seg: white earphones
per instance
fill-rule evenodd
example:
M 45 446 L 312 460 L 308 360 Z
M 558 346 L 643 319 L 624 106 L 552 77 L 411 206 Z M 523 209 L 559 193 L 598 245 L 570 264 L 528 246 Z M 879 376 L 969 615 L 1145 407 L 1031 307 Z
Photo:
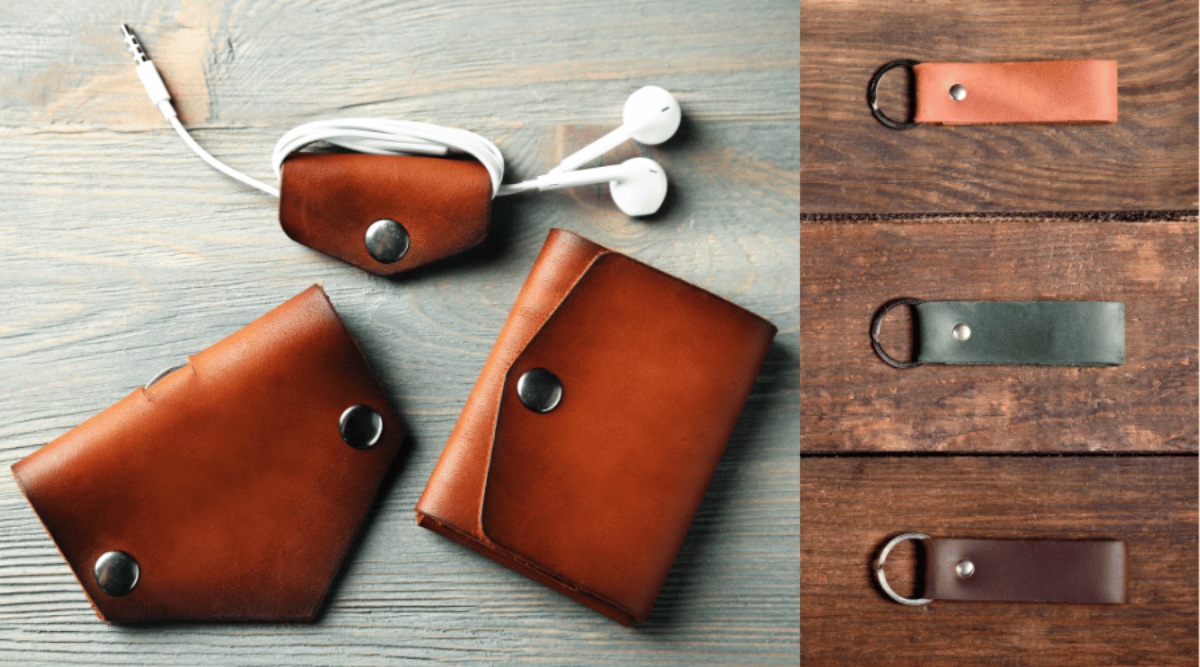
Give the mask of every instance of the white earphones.
M 622 125 L 565 159 L 548 173 L 535 179 L 512 185 L 501 186 L 497 192 L 499 196 L 534 190 L 543 191 L 597 184 L 608 182 L 614 201 L 620 210 L 632 217 L 651 215 L 658 211 L 665 199 L 668 187 L 665 171 L 655 160 L 641 157 L 628 160 L 621 164 L 575 171 L 579 167 L 597 158 L 631 138 L 645 144 L 656 145 L 664 142 L 675 134 L 681 122 L 681 109 L 672 94 L 658 86 L 646 86 L 632 93 L 624 107 Z
M 599 139 L 566 158 L 549 173 L 574 170 L 593 160 L 631 138 L 643 144 L 656 145 L 663 143 L 674 135 L 681 123 L 681 111 L 678 103 L 670 92 L 657 86 L 646 86 L 631 94 L 623 108 L 623 124 Z
M 612 196 L 619 209 L 631 217 L 651 215 L 660 208 L 665 199 L 668 187 L 665 172 L 657 162 L 648 158 L 636 157 L 619 164 L 577 171 L 552 172 L 533 180 L 510 186 L 502 186 L 500 195 L 536 190 L 545 191 L 605 183 L 609 183 Z

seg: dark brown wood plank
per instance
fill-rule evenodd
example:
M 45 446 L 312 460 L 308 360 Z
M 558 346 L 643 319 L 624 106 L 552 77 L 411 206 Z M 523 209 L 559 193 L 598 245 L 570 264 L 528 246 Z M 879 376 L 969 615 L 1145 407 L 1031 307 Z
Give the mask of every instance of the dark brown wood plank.
M 805 457 L 801 466 L 801 654 L 804 667 L 827 665 L 1052 665 L 1196 665 L 1197 653 L 1197 465 L 1195 457 Z M 891 536 L 913 530 L 939 537 L 1049 538 L 1110 538 L 1127 542 L 1128 603 L 1123 605 L 1079 605 L 937 602 L 916 609 L 891 602 L 875 587 L 872 566 L 879 549 Z M 917 593 L 912 581 L 914 547 L 895 550 L 888 560 L 889 579 L 902 595 Z
M 803 222 L 801 233 L 801 425 L 803 452 L 911 451 L 978 452 L 1193 452 L 1197 450 L 1197 230 L 1196 220 L 1093 223 L 1031 217 L 926 219 L 909 222 Z M 869 323 L 878 306 L 901 295 L 930 300 L 1122 300 L 1126 307 L 1126 365 L 1113 368 L 986 366 L 927 366 L 906 370 L 891 369 L 875 356 L 869 342 Z M 883 329 L 886 346 L 899 358 L 908 358 L 904 340 L 912 335 L 900 317 L 888 318 Z
M 1197 198 L 1197 4 L 1193 2 L 1137 2 L 1133 0 L 1068 1 L 1018 0 L 994 4 L 940 0 L 921 2 L 801 0 L 801 161 L 802 205 L 805 212 L 921 212 L 1195 209 Z M 1104 58 L 1119 62 L 1119 121 L 1112 125 L 1064 126 L 920 127 L 906 131 L 887 130 L 872 117 L 866 102 L 867 83 L 876 68 L 896 58 L 951 62 Z M 897 69 L 886 78 L 881 100 L 891 116 L 903 116 L 903 72 Z

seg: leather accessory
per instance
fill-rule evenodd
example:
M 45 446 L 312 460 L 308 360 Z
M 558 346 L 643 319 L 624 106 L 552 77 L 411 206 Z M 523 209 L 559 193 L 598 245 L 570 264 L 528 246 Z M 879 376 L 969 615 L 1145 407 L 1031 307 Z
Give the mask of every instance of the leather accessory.
M 1013 123 L 1113 123 L 1117 121 L 1118 105 L 1117 62 L 1112 60 L 1077 60 L 971 63 L 936 62 L 924 63 L 900 59 L 886 65 L 877 72 L 869 87 L 869 102 L 873 112 L 882 123 L 895 129 L 903 129 L 924 123 L 947 125 L 975 125 Z M 913 108 L 911 121 L 898 121 L 888 117 L 880 110 L 876 99 L 878 83 L 884 73 L 896 67 L 910 67 L 913 75 Z
M 13 466 L 16 481 L 76 576 L 101 620 L 117 623 L 153 621 L 311 621 L 318 612 L 350 544 L 407 434 L 365 358 L 320 287 L 314 286 L 189 360 L 189 364 L 160 376 Z
M 492 197 L 492 184 L 487 170 L 478 161 L 418 156 L 378 155 L 355 153 L 293 153 L 283 162 L 279 204 L 279 221 L 286 234 L 297 242 L 375 274 L 389 276 L 409 271 L 474 247 L 487 236 Z
M 418 524 L 455 540 L 624 624 L 646 619 L 751 390 L 776 330 L 771 323 L 706 291 L 566 231 L 552 230 L 515 302 L 416 507 Z
M 1124 542 L 1113 540 L 1041 540 L 934 538 L 918 533 L 906 533 L 893 538 L 881 551 L 875 565 L 877 581 L 886 594 L 896 601 L 909 606 L 925 605 L 934 600 L 1115 604 L 1126 603 L 1126 551 Z M 884 567 L 888 554 L 898 543 L 917 539 L 925 544 L 924 593 L 920 599 L 906 598 L 895 593 L 887 582 Z
M 957 301 L 927 301 L 906 297 L 891 301 L 878 310 L 871 325 L 872 346 L 881 359 L 896 368 L 908 368 L 924 364 L 986 364 L 1084 366 L 1111 366 L 1124 364 L 1124 304 L 1119 302 L 1085 301 L 981 302 Z M 897 361 L 885 351 L 879 338 L 883 320 L 889 311 L 901 305 L 913 306 L 916 322 L 916 355 L 912 361 Z

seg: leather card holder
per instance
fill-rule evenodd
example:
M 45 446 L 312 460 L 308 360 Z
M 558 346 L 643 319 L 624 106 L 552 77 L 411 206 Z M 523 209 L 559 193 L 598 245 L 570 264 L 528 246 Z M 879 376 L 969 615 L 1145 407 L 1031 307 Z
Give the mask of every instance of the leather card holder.
M 189 360 L 188 364 L 140 388 L 14 465 L 12 474 L 75 575 L 101 620 L 117 623 L 160 621 L 312 621 L 317 614 L 353 539 L 406 438 L 406 430 L 356 343 L 319 285 L 312 287 Z
M 647 619 L 720 457 L 752 389 L 777 329 L 771 323 L 731 302 L 569 232 L 552 230 L 514 305 L 417 506 L 417 522 L 490 557 L 624 624 Z M 533 375 L 548 372 L 558 391 L 526 399 L 525 385 Z

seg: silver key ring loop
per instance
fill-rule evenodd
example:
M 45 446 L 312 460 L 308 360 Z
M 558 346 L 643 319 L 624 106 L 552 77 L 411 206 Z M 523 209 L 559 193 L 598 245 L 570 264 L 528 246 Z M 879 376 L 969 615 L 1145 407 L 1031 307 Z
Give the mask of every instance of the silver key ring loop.
M 898 603 L 909 606 L 921 606 L 929 604 L 932 600 L 925 598 L 914 599 L 901 596 L 894 591 L 888 583 L 883 569 L 887 557 L 893 548 L 903 542 L 911 540 L 926 540 L 930 539 L 928 535 L 920 533 L 905 533 L 897 536 L 887 543 L 881 551 L 875 565 L 875 572 L 877 580 L 885 593 Z

